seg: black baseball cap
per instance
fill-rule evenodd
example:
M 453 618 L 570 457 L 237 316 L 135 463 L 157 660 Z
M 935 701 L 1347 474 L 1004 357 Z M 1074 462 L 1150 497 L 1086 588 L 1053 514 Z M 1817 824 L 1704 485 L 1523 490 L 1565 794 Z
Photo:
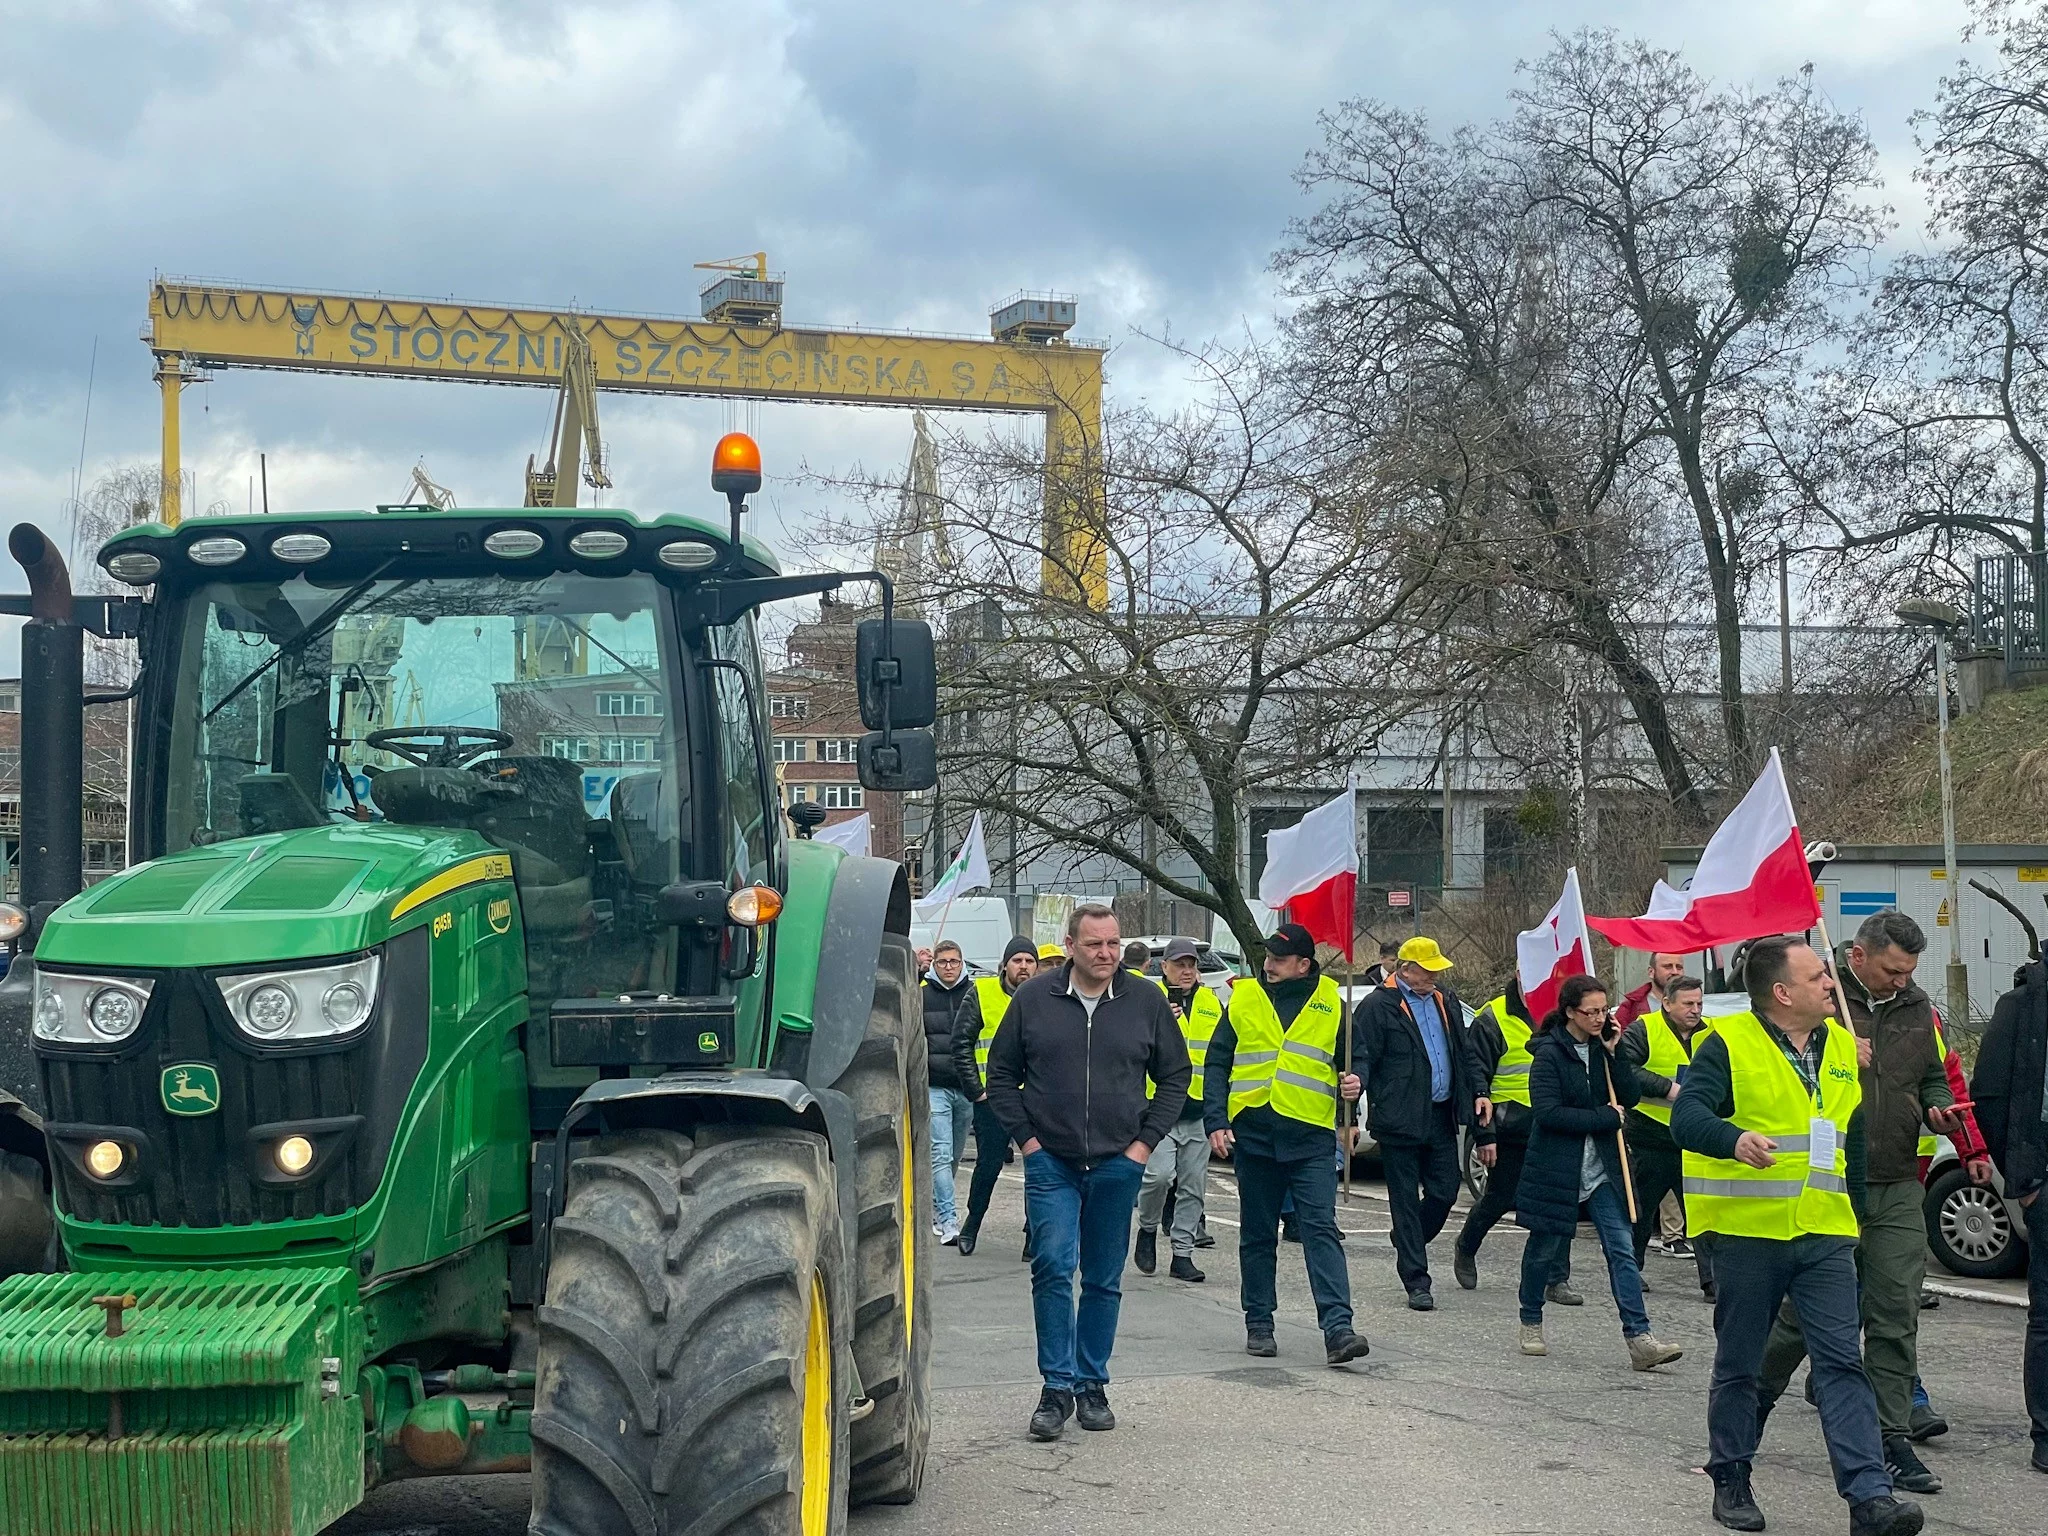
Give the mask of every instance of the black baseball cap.
M 1314 959 L 1316 950 L 1315 940 L 1304 926 L 1298 923 L 1288 922 L 1280 925 L 1265 941 L 1265 947 L 1268 954 Z
M 1198 948 L 1192 939 L 1185 937 L 1176 937 L 1169 940 L 1163 952 L 1162 961 L 1186 959 L 1198 959 Z

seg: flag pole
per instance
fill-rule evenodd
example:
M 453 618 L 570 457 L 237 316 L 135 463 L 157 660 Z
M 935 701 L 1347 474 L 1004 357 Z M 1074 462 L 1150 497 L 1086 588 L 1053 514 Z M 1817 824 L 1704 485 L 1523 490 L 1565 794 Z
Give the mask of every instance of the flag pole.
M 1617 1126 L 1617 1146 L 1629 1216 L 1632 1227 L 1639 1217 L 1625 1136 L 1625 1115 L 1619 1103 L 1614 1084 L 1614 1072 L 1616 1068 L 1616 1055 L 1603 1039 L 1603 1049 L 1607 1049 L 1607 1069 L 1606 1074 L 1611 1107 L 1615 1108 L 1619 1120 L 1623 1122 Z
M 1338 1131 L 1339 1146 L 1342 1159 L 1342 1192 L 1344 1203 L 1348 1206 L 1352 1199 L 1353 1140 L 1347 1134 L 1353 1122 L 1355 1102 L 1343 1098 L 1340 1090 L 1340 1121 Z M 1342 1076 L 1352 1075 L 1352 1040 L 1355 1005 L 1352 990 L 1352 960 L 1348 953 L 1344 957 L 1342 995 L 1344 1003 L 1343 1057 Z

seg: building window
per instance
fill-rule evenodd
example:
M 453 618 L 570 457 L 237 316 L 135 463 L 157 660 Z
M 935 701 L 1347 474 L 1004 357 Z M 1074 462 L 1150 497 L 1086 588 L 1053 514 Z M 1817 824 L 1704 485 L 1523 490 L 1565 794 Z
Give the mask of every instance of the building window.
M 807 719 L 809 714 L 808 696 L 803 694 L 779 693 L 770 695 L 770 712 L 772 717 L 799 720 Z
M 808 740 L 804 738 L 790 737 L 776 737 L 772 742 L 772 760 L 776 762 L 803 762 L 808 760 Z
M 817 740 L 818 760 L 822 762 L 839 763 L 855 763 L 858 758 L 858 738 L 825 738 Z
M 863 787 L 856 783 L 826 783 L 821 786 L 823 804 L 830 809 L 858 809 L 864 805 Z
M 653 695 L 645 692 L 619 693 L 597 693 L 596 698 L 597 713 L 601 716 L 650 716 L 656 714 Z
M 541 739 L 545 755 L 580 763 L 594 761 L 597 756 L 597 743 L 593 738 L 581 737 L 545 736 Z
M 629 763 L 652 762 L 655 757 L 655 738 L 648 736 L 608 736 L 599 739 L 600 759 L 608 763 Z
M 792 804 L 807 802 L 811 797 L 810 793 L 812 786 L 808 784 L 792 784 L 786 786 L 788 800 Z

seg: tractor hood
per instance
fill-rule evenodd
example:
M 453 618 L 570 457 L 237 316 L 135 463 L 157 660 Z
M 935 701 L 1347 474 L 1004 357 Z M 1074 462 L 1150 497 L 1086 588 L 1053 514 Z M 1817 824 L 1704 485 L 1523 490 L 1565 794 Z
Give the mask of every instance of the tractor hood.
M 510 858 L 472 831 L 375 824 L 306 828 L 197 847 L 133 867 L 72 898 L 51 916 L 36 945 L 36 960 L 59 965 L 119 964 L 124 967 L 214 967 L 341 954 L 368 948 L 428 919 L 434 896 L 478 881 L 512 878 Z

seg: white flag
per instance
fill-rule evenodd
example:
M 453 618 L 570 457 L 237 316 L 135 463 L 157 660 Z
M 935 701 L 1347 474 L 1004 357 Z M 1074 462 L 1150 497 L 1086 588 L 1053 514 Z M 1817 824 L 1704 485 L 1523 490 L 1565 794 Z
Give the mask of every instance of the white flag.
M 918 921 L 930 921 L 939 918 L 950 901 L 971 890 L 988 888 L 992 881 L 987 858 L 981 815 L 976 812 L 968 834 L 955 858 L 928 888 L 925 897 L 913 903 L 913 918 Z
M 864 812 L 858 816 L 836 825 L 817 828 L 812 834 L 815 841 L 831 844 L 841 848 L 851 855 L 868 856 L 871 850 L 871 815 Z

